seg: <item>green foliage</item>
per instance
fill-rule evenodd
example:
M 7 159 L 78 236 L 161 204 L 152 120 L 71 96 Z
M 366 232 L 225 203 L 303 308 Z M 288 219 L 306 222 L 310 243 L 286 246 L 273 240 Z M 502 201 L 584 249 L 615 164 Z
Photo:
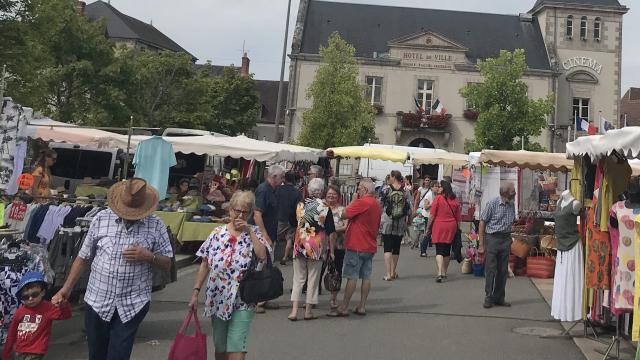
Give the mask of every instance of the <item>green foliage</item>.
M 358 70 L 355 58 L 355 48 L 343 40 L 338 33 L 334 33 L 329 37 L 328 46 L 320 48 L 320 54 L 323 59 L 323 63 L 316 73 L 315 78 L 307 92 L 307 98 L 313 99 L 313 106 L 303 114 L 303 126 L 298 141 L 303 146 L 325 149 L 331 147 L 357 145 L 361 145 L 375 137 L 375 123 L 373 111 L 371 106 L 364 97 L 364 87 L 358 82 Z
M 42 112 L 59 121 L 98 126 L 128 127 L 131 115 L 135 126 L 154 127 L 178 127 L 202 129 L 234 135 L 248 131 L 255 125 L 259 100 L 251 77 L 242 77 L 232 68 L 227 69 L 222 77 L 212 78 L 210 65 L 195 67 L 189 54 L 168 52 L 142 52 L 122 47 L 117 49 L 105 36 L 105 21 L 92 22 L 77 13 L 75 0 L 0 0 L 0 30 L 4 36 L 0 44 L 0 64 L 6 64 L 11 75 L 6 94 L 12 96 L 18 102 Z
M 553 111 L 553 93 L 546 98 L 534 100 L 528 98 L 528 87 L 521 79 L 527 67 L 525 57 L 524 50 L 519 49 L 513 52 L 501 51 L 499 57 L 479 62 L 478 66 L 481 73 L 484 77 L 484 83 L 472 83 L 462 88 L 459 93 L 477 108 L 473 109 L 479 111 L 480 115 L 475 125 L 475 139 L 468 139 L 465 143 L 465 151 L 479 151 L 483 149 L 510 150 L 521 150 L 523 135 L 526 150 L 543 151 L 544 149 L 540 144 L 530 141 L 530 138 L 539 136 L 548 123 L 546 117 Z

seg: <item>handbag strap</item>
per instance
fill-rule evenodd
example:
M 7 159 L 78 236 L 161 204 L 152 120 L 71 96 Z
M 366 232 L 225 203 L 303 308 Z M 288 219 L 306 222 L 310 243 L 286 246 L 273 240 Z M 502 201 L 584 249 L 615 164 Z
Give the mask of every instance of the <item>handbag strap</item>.
M 445 202 L 449 208 L 451 212 L 453 217 L 454 217 L 455 220 L 455 216 L 456 217 L 454 212 L 450 204 L 449 203 L 447 198 L 443 196 L 443 198 Z M 458 226 L 458 222 L 456 218 L 456 223 Z
M 197 314 L 195 310 L 191 309 L 188 314 L 183 323 L 179 331 L 179 333 L 184 334 L 189 325 L 189 324 L 192 318 L 193 319 L 195 323 L 195 332 L 196 334 L 200 334 L 202 333 L 201 328 Z

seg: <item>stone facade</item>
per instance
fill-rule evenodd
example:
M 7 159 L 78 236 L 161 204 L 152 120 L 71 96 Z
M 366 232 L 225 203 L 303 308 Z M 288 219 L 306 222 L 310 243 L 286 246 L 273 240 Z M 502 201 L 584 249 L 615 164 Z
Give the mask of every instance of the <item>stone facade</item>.
M 376 135 L 380 143 L 401 145 L 433 147 L 463 153 L 465 140 L 474 136 L 474 120 L 465 119 L 466 101 L 459 94 L 460 88 L 470 83 L 483 82 L 482 77 L 470 56 L 477 51 L 456 41 L 454 37 L 461 34 L 452 32 L 453 36 L 426 28 L 419 28 L 415 32 L 392 38 L 385 38 L 387 48 L 380 53 L 362 54 L 358 42 L 354 44 L 358 53 L 360 81 L 381 94 L 371 97 L 372 102 L 378 103 L 382 109 L 376 117 Z M 598 125 L 601 116 L 618 126 L 620 87 L 622 17 L 628 9 L 622 6 L 614 8 L 591 6 L 572 7 L 566 4 L 539 1 L 531 12 L 507 20 L 524 22 L 523 28 L 530 25 L 539 26 L 541 33 L 532 35 L 542 48 L 545 66 L 529 69 L 523 79 L 529 89 L 529 96 L 536 99 L 555 94 L 557 107 L 548 120 L 549 126 L 537 141 L 550 150 L 562 152 L 569 133 L 568 127 L 573 125 L 574 99 L 579 99 L 581 114 Z M 307 19 L 314 10 L 313 0 L 302 0 L 292 47 L 288 101 L 288 114 L 284 139 L 296 138 L 301 129 L 303 112 L 313 105 L 306 97 L 306 90 L 313 80 L 321 60 L 318 54 L 304 51 L 305 31 L 315 32 L 315 28 L 304 28 L 316 23 Z M 404 125 L 397 112 L 416 112 L 415 98 L 422 100 L 421 85 L 432 101 L 439 99 L 452 117 L 445 128 L 410 128 Z M 566 37 L 567 17 L 573 16 L 573 38 Z M 582 16 L 588 19 L 585 39 L 580 38 Z M 597 20 L 600 24 L 599 39 L 594 39 L 594 25 Z M 360 35 L 348 34 L 356 39 Z M 485 13 L 477 16 L 493 16 Z M 431 84 L 425 88 L 425 80 Z

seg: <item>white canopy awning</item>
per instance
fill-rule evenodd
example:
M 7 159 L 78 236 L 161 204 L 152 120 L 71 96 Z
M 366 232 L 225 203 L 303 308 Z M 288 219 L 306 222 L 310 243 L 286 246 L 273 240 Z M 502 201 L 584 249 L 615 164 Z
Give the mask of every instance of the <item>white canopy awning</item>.
M 552 153 L 523 151 L 482 150 L 480 157 L 480 161 L 488 164 L 509 167 L 513 167 L 526 168 L 535 170 L 570 171 L 573 167 L 573 161 L 566 158 L 565 153 Z
M 102 147 L 114 136 L 121 136 L 118 134 L 102 130 L 80 127 L 69 124 L 56 121 L 49 118 L 42 118 L 40 119 L 30 119 L 26 132 L 26 136 L 35 139 L 41 139 L 45 141 L 49 141 L 69 143 L 83 146 Z
M 630 159 L 640 157 L 640 127 L 626 127 L 618 130 L 612 130 L 603 135 L 585 136 L 567 144 L 566 156 L 570 158 L 587 155 L 593 160 L 609 155 L 615 151 L 625 156 Z
M 414 166 L 423 165 L 448 165 L 456 167 L 460 167 L 469 164 L 469 156 L 465 154 L 454 153 L 446 152 L 433 152 L 431 153 L 411 153 L 413 164 Z
M 228 137 L 224 137 L 209 135 L 202 135 L 204 136 L 162 137 L 166 140 L 171 143 L 176 152 L 201 154 L 207 154 L 213 156 L 253 159 L 260 161 L 317 161 L 322 154 L 322 150 L 258 140 L 252 139 L 245 136 Z M 118 135 L 110 139 L 109 146 L 126 149 L 128 138 L 126 135 Z M 139 142 L 151 138 L 148 136 L 132 136 L 131 141 L 131 149 L 134 150 Z

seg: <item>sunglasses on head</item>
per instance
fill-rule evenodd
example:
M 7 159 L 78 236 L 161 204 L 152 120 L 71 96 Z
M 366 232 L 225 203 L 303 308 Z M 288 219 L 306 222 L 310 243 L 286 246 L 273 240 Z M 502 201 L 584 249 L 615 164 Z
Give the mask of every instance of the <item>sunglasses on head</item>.
M 32 298 L 36 298 L 41 295 L 43 291 L 41 290 L 36 290 L 27 292 L 21 294 L 21 299 L 24 301 L 30 300 Z

